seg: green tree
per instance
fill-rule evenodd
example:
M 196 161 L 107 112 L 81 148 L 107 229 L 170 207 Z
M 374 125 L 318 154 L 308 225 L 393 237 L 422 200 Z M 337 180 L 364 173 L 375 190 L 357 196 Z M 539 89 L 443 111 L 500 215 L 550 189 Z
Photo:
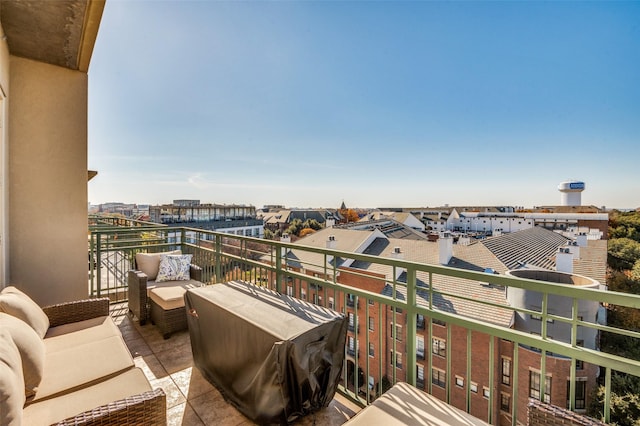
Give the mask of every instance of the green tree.
M 610 415 L 611 424 L 619 426 L 640 426 L 640 379 L 635 376 L 624 374 L 618 374 L 614 373 L 611 380 L 612 390 L 610 401 L 611 410 Z M 605 388 L 601 385 L 595 394 L 589 407 L 589 415 L 596 418 L 603 418 L 604 410 Z
M 298 236 L 300 231 L 303 229 L 303 223 L 301 219 L 297 218 L 292 220 L 290 224 L 286 231 L 289 235 L 294 235 Z
M 622 237 L 620 238 L 610 239 L 608 243 L 608 262 L 611 267 L 618 270 L 631 269 L 636 261 L 640 259 L 640 242 L 634 240 L 626 237 Z
M 307 219 L 303 224 L 303 228 L 309 228 L 316 231 L 322 229 L 322 226 L 317 220 L 313 219 Z

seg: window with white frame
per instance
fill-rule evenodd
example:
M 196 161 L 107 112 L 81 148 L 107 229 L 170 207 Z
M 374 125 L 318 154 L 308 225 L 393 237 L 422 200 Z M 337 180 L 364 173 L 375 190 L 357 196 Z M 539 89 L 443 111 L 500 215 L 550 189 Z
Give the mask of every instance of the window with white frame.
M 541 394 L 541 375 L 539 371 L 530 370 L 529 385 L 529 396 L 535 399 L 540 400 Z M 544 395 L 543 402 L 550 403 L 551 385 L 551 376 L 547 375 L 545 378 L 544 391 Z
M 444 357 L 446 357 L 446 341 L 443 339 L 434 337 L 433 339 L 432 337 L 432 353 L 439 356 Z
M 425 352 L 424 337 L 422 336 L 417 335 L 416 338 L 416 355 L 418 359 L 420 359 L 424 360 L 425 358 Z
M 444 388 L 446 385 L 446 375 L 445 371 L 434 367 L 433 369 L 432 367 L 432 384 Z

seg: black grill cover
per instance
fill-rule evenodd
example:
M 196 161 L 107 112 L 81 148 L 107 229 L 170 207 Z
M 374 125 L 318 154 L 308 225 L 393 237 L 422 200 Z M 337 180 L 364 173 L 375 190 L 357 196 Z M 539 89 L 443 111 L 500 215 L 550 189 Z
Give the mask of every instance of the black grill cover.
M 333 398 L 339 381 L 343 362 L 347 323 L 346 318 L 337 312 L 270 291 L 264 288 L 241 282 L 229 282 L 201 288 L 189 289 L 185 295 L 188 323 L 195 365 L 218 390 L 247 417 L 258 423 L 287 423 L 328 405 Z

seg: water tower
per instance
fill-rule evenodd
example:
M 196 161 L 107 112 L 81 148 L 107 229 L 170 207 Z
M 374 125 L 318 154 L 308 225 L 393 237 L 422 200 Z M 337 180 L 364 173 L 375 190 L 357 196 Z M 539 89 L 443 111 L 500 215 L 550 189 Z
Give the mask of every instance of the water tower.
M 572 180 L 568 180 L 559 184 L 558 189 L 561 193 L 561 206 L 581 206 L 581 193 L 585 188 L 585 183 L 581 181 Z

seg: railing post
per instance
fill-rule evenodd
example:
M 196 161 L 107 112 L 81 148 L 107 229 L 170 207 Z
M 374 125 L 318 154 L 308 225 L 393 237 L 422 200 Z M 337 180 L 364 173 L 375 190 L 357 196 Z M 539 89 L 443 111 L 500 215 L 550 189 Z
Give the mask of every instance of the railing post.
M 416 347 L 417 323 L 416 300 L 417 296 L 416 271 L 414 268 L 407 268 L 407 323 L 407 363 L 406 378 L 407 382 L 414 386 L 416 385 Z
M 97 259 L 96 264 L 97 266 L 101 265 L 101 246 L 102 236 L 100 232 L 96 232 L 96 237 L 97 241 L 96 248 L 96 257 Z M 102 267 L 97 267 L 96 276 L 96 289 L 97 297 L 101 297 L 101 280 L 102 276 L 101 271 Z
M 222 238 L 221 234 L 216 234 L 215 239 L 215 282 L 217 283 L 222 282 L 222 272 L 221 263 L 222 255 L 221 257 L 222 249 Z
M 276 247 L 276 291 L 282 295 L 282 283 L 283 279 L 282 262 L 282 248 L 278 244 Z
M 96 265 L 95 256 L 95 235 L 92 231 L 90 236 L 89 259 L 90 281 L 90 296 L 95 296 L 94 286 L 95 282 L 95 275 L 96 273 L 94 265 Z

